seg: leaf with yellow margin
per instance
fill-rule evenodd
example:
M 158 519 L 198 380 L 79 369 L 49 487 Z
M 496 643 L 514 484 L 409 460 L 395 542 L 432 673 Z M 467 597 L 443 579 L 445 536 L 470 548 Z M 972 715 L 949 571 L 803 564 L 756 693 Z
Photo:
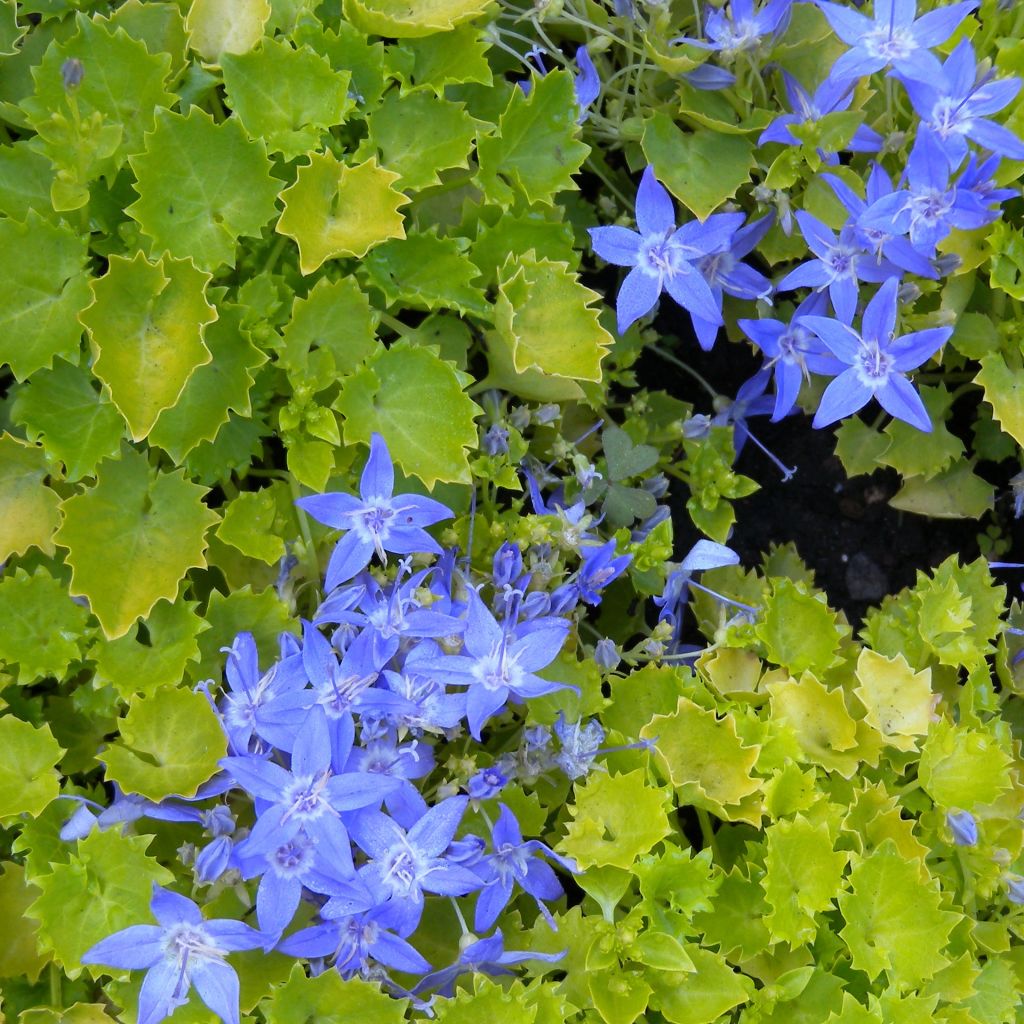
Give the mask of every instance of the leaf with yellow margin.
M 883 736 L 888 744 L 902 751 L 910 751 L 916 748 L 916 737 L 927 735 L 936 698 L 931 689 L 931 670 L 927 668 L 915 674 L 902 654 L 889 658 L 865 648 L 858 659 L 856 673 L 859 684 L 853 691 L 866 709 L 866 721 Z

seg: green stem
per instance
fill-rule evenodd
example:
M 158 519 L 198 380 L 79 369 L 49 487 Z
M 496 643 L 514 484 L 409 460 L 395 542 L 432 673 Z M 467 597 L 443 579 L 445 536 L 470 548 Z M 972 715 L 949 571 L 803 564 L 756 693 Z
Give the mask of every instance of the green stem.
M 381 311 L 379 315 L 381 323 L 388 327 L 401 337 L 406 337 L 412 333 L 413 329 L 403 323 L 395 317 Z
M 50 999 L 51 1005 L 58 1010 L 63 1010 L 62 981 L 63 977 L 62 973 L 55 963 L 50 962 L 48 975 L 50 994 Z
M 718 398 L 719 394 L 705 378 L 690 366 L 670 353 L 663 350 L 656 345 L 648 345 L 647 349 L 691 376 L 701 384 L 713 401 Z
M 714 860 L 719 860 L 719 853 L 710 818 L 706 810 L 702 808 L 696 807 L 695 809 L 701 829 L 702 839 L 704 848 L 711 848 Z
M 302 560 L 307 578 L 318 590 L 320 582 L 320 570 L 316 555 L 316 549 L 309 526 L 309 522 L 306 513 L 296 503 L 301 496 L 299 483 L 295 477 L 289 474 L 289 484 L 293 499 L 292 508 L 303 542 L 303 556 Z
M 283 235 L 279 235 L 275 240 L 269 253 L 262 272 L 268 274 L 273 271 L 280 256 L 288 242 L 288 238 Z

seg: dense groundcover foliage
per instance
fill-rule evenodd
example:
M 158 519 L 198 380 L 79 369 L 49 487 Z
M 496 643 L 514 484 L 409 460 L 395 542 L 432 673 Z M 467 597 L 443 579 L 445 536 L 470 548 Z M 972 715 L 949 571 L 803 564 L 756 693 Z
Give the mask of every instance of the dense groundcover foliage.
M 1012 1024 L 1024 1021 L 1024 624 L 1013 522 L 1024 510 L 1024 102 L 1024 7 L 1014 3 L 570 0 L 0 0 L 0 999 L 0 1022 L 92 1024 L 373 1022 L 683 1024 Z M 985 557 L 916 565 L 916 581 L 855 619 L 817 586 L 796 542 L 741 559 L 735 539 L 747 496 L 772 485 L 781 522 L 794 467 L 769 451 L 780 431 L 829 439 L 847 476 L 890 480 L 889 507 L 936 529 L 956 519 Z

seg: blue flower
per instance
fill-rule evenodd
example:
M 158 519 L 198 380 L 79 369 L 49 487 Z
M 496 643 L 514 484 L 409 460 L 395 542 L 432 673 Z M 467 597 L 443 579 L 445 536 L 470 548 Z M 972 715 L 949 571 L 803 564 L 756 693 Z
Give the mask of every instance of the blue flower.
M 370 859 L 358 872 L 359 880 L 373 896 L 377 906 L 391 902 L 393 926 L 400 936 L 408 936 L 417 927 L 424 907 L 424 891 L 449 896 L 461 896 L 478 889 L 482 882 L 472 871 L 448 861 L 443 855 L 452 840 L 466 808 L 467 798 L 460 796 L 445 800 L 432 807 L 407 831 L 386 815 L 377 811 L 366 811 L 354 817 L 351 826 L 352 838 Z
M 705 570 L 739 564 L 740 559 L 737 553 L 724 545 L 702 539 L 693 546 L 676 569 L 669 573 L 662 594 L 652 600 L 660 610 L 658 621 L 669 623 L 673 630 L 672 648 L 677 647 L 681 638 L 682 622 L 689 596 L 690 585 L 696 585 L 693 579 L 694 574 Z
M 946 814 L 946 822 L 952 835 L 954 843 L 958 846 L 969 847 L 977 845 L 979 837 L 977 824 L 974 818 L 968 811 L 951 811 Z
M 589 108 L 599 96 L 601 87 L 600 77 L 585 45 L 581 45 L 576 49 L 575 58 L 578 70 L 573 82 L 575 98 L 580 111 L 577 117 L 577 123 L 584 123 L 589 116 Z M 544 51 L 536 47 L 526 53 L 525 58 L 534 60 L 541 75 L 547 75 L 547 69 L 544 63 Z M 532 79 L 524 79 L 517 83 L 522 92 L 528 96 L 532 90 Z
M 967 139 L 971 140 L 986 149 L 1015 160 L 1024 160 L 1024 143 L 1004 126 L 988 120 L 987 116 L 1005 108 L 1020 91 L 1020 79 L 1013 77 L 996 79 L 993 71 L 979 77 L 973 49 L 968 39 L 962 39 L 948 57 L 939 74 L 924 81 L 902 79 L 915 110 L 922 119 L 921 130 L 935 136 L 953 171 L 960 166 L 968 152 Z
M 404 554 L 420 552 L 441 553 L 440 547 L 423 528 L 453 516 L 452 510 L 432 499 L 413 494 L 394 495 L 394 470 L 386 444 L 379 434 L 373 433 L 370 454 L 361 477 L 359 498 L 341 492 L 299 498 L 296 503 L 316 520 L 329 526 L 347 531 L 333 552 L 327 570 L 325 588 L 329 591 L 350 579 L 367 566 L 375 551 L 382 562 L 386 560 L 385 552 Z
M 498 928 L 493 935 L 473 942 L 462 949 L 456 962 L 448 967 L 427 975 L 414 989 L 414 995 L 436 989 L 441 996 L 450 997 L 454 992 L 454 983 L 459 976 L 466 973 L 481 973 L 491 976 L 499 976 L 512 974 L 507 968 L 531 959 L 550 963 L 558 962 L 566 956 L 566 950 L 555 953 L 537 953 L 529 951 L 505 951 L 502 931 Z
M 813 292 L 795 310 L 788 323 L 778 320 L 766 318 L 758 320 L 740 319 L 737 324 L 751 340 L 760 348 L 767 358 L 766 366 L 773 368 L 775 388 L 775 401 L 771 420 L 776 423 L 790 413 L 795 406 L 801 385 L 811 372 L 833 376 L 842 371 L 842 365 L 824 346 L 802 321 L 806 315 L 823 315 L 826 311 L 826 299 L 823 293 Z
M 835 112 L 845 111 L 854 99 L 851 83 L 828 78 L 820 84 L 812 96 L 789 72 L 782 70 L 783 78 L 792 113 L 780 115 L 774 119 L 762 133 L 758 141 L 759 146 L 771 141 L 787 145 L 800 145 L 800 140 L 791 132 L 791 126 L 813 124 L 826 115 Z M 871 129 L 861 124 L 857 129 L 847 148 L 852 152 L 876 152 L 883 143 L 883 138 Z
M 588 774 L 605 738 L 604 729 L 596 719 L 591 719 L 585 722 L 578 720 L 571 723 L 566 720 L 563 713 L 559 712 L 553 727 L 561 748 L 553 757 L 554 764 L 562 770 L 570 780 L 574 781 Z
M 492 842 L 493 852 L 473 868 L 486 885 L 479 894 L 475 912 L 474 926 L 477 931 L 488 930 L 511 898 L 515 883 L 535 899 L 540 911 L 553 927 L 553 920 L 543 901 L 556 899 L 565 894 L 551 866 L 534 856 L 541 853 L 570 872 L 576 872 L 576 863 L 557 854 L 545 844 L 536 840 L 524 841 L 519 825 L 513 813 L 502 803 L 496 823 L 492 828 Z
M 721 306 L 696 265 L 704 257 L 726 251 L 744 218 L 741 213 L 711 215 L 705 222 L 692 221 L 677 229 L 672 201 L 667 191 L 656 179 L 652 167 L 647 167 L 643 173 L 636 200 L 637 232 L 617 225 L 589 229 L 595 252 L 608 263 L 632 268 L 623 281 L 617 297 L 617 324 L 620 334 L 653 309 L 663 290 L 692 314 L 716 326 L 723 324 Z
M 807 211 L 797 211 L 796 217 L 802 233 L 815 257 L 786 274 L 777 286 L 779 292 L 802 287 L 827 288 L 835 311 L 840 320 L 849 322 L 855 314 L 861 280 L 878 283 L 900 274 L 899 270 L 885 259 L 879 260 L 866 249 L 858 235 L 858 229 L 849 222 L 838 235 Z
M 580 550 L 582 563 L 578 571 L 573 578 L 572 583 L 578 594 L 580 600 L 587 604 L 595 606 L 601 604 L 601 591 L 625 572 L 632 559 L 631 554 L 616 556 L 616 541 L 612 539 L 601 545 L 591 544 L 582 546 Z
M 952 334 L 952 327 L 933 328 L 897 337 L 895 333 L 898 281 L 890 278 L 866 306 L 860 334 L 848 325 L 826 317 L 810 316 L 803 318 L 806 324 L 847 368 L 827 386 L 813 422 L 813 427 L 824 427 L 857 411 L 874 398 L 893 416 L 925 432 L 931 432 L 932 426 L 922 401 L 905 375 L 931 358 Z
M 933 134 L 925 132 L 918 136 L 907 163 L 906 172 L 907 186 L 874 202 L 859 218 L 862 226 L 909 236 L 911 246 L 929 257 L 934 254 L 937 243 L 947 236 L 953 228 L 975 229 L 991 221 L 997 215 L 980 204 L 975 196 L 951 184 L 948 162 L 939 142 Z
M 225 961 L 226 953 L 259 948 L 266 942 L 262 934 L 237 920 L 204 920 L 198 907 L 190 899 L 154 885 L 150 908 L 159 924 L 130 926 L 95 944 L 81 958 L 85 964 L 100 964 L 123 969 L 147 969 L 139 994 L 138 1024 L 157 1024 L 187 1002 L 189 989 L 194 986 L 204 1004 L 225 1024 L 239 1024 L 239 983 L 237 974 Z
M 877 163 L 873 163 L 867 180 L 866 199 L 862 199 L 841 179 L 829 173 L 822 174 L 848 212 L 858 240 L 865 249 L 873 253 L 876 260 L 884 258 L 900 269 L 931 279 L 938 277 L 938 273 L 930 260 L 915 248 L 908 240 L 892 230 L 892 226 L 883 219 L 875 217 L 872 210 L 874 204 L 895 193 L 892 182 L 882 167 Z
M 700 48 L 720 52 L 724 58 L 729 59 L 740 53 L 751 51 L 760 45 L 764 37 L 777 35 L 785 29 L 793 0 L 769 0 L 761 9 L 755 9 L 754 0 L 733 0 L 725 7 L 708 7 L 704 29 L 707 40 L 683 36 L 672 40 L 673 44 L 683 43 Z
M 903 77 L 927 80 L 940 72 L 939 62 L 929 50 L 949 38 L 967 15 L 978 7 L 978 0 L 967 0 L 936 9 L 916 18 L 917 0 L 875 0 L 873 19 L 842 5 L 824 0 L 814 0 L 838 36 L 852 48 L 837 61 L 830 73 L 833 78 L 844 81 L 868 75 L 890 66 Z

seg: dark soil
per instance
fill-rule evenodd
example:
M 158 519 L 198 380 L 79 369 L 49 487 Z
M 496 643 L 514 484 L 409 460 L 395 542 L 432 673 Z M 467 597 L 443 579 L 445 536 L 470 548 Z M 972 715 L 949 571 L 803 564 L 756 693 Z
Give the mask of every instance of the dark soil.
M 761 490 L 735 503 L 737 522 L 729 542 L 746 565 L 757 564 L 772 543 L 793 542 L 833 606 L 844 610 L 852 623 L 858 626 L 868 608 L 915 581 L 917 570 L 933 567 L 953 553 L 969 561 L 980 554 L 977 536 L 983 527 L 978 521 L 933 519 L 892 509 L 887 501 L 900 487 L 898 474 L 887 469 L 849 479 L 834 452 L 834 430 L 813 430 L 807 417 L 799 413 L 773 425 L 766 416 L 749 422 L 755 436 L 787 466 L 799 468 L 789 481 L 754 444 L 746 444 L 736 468 L 759 483 Z M 711 353 L 702 352 L 677 314 L 662 313 L 657 324 L 668 335 L 677 331 L 683 338 L 663 342 L 722 393 L 730 395 L 760 367 L 760 358 L 749 347 L 720 340 Z M 660 388 L 694 405 L 696 412 L 711 413 L 708 396 L 693 379 L 651 353 L 645 353 L 636 367 L 640 385 L 653 389 Z M 688 523 L 685 486 L 677 485 L 669 496 L 677 523 Z M 985 475 L 1005 486 L 1006 472 Z M 1016 544 L 1009 558 L 1024 551 Z

